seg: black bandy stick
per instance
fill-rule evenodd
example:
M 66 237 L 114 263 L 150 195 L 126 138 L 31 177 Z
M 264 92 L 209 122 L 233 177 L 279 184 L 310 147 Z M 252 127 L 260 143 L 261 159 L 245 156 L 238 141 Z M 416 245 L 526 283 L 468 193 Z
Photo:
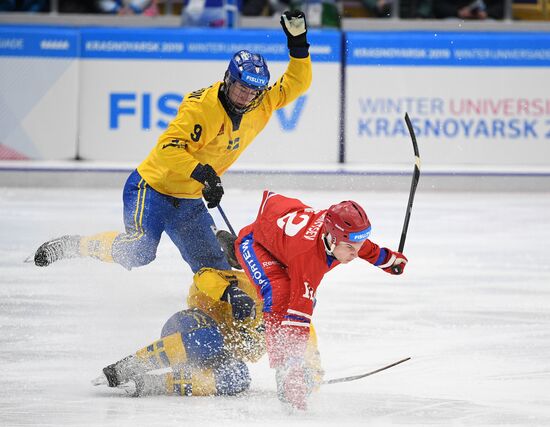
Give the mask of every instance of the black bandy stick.
M 407 112 L 405 115 L 405 120 L 411 137 L 415 158 L 415 163 L 413 175 L 410 190 L 406 213 L 398 249 L 398 252 L 402 253 L 404 248 L 409 223 L 416 189 L 420 178 L 420 158 L 417 141 L 411 121 Z M 402 265 L 397 265 L 391 268 L 394 273 L 398 274 L 402 272 Z
M 217 207 L 219 212 L 229 229 L 232 234 L 236 236 L 236 234 L 227 217 L 220 204 L 219 203 Z
M 332 384 L 352 381 L 360 379 L 380 372 L 400 364 L 412 359 L 409 357 L 406 358 L 398 361 L 373 371 L 362 374 L 352 376 L 344 377 L 323 381 L 322 385 L 328 384 Z

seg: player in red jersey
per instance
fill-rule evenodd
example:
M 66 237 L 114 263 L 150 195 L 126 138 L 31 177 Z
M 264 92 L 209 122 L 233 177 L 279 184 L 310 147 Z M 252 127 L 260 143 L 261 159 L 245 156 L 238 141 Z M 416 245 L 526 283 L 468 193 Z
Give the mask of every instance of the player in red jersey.
M 368 239 L 371 229 L 371 224 L 363 208 L 353 201 L 344 201 L 324 210 L 315 210 L 296 199 L 265 191 L 255 222 L 242 229 L 235 243 L 236 257 L 245 272 L 263 298 L 267 348 L 271 367 L 276 369 L 277 389 L 279 399 L 293 408 L 305 410 L 307 398 L 313 385 L 304 366 L 304 358 L 315 301 L 316 291 L 325 273 L 340 264 L 345 264 L 359 257 L 391 274 L 401 274 L 408 260 L 403 254 L 379 246 Z

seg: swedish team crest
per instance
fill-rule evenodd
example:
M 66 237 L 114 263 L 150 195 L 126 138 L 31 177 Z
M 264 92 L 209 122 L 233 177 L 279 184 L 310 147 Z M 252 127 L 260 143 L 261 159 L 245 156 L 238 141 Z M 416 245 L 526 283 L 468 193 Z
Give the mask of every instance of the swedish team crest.
M 239 145 L 240 138 L 238 137 L 233 140 L 229 140 L 227 148 L 227 150 L 234 150 L 238 149 L 240 144 Z

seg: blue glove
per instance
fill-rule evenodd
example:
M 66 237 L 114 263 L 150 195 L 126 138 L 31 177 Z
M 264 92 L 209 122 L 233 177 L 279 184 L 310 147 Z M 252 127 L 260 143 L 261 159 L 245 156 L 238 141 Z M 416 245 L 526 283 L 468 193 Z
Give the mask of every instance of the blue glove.
M 242 321 L 249 317 L 254 318 L 255 316 L 255 303 L 253 299 L 235 285 L 233 284 L 228 286 L 220 299 L 231 304 L 233 318 L 236 320 Z

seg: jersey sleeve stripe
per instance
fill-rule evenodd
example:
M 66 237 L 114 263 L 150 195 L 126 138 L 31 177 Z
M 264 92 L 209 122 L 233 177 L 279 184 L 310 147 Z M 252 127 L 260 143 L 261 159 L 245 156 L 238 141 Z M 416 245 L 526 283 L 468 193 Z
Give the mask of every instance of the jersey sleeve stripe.
M 387 256 L 387 251 L 385 248 L 381 248 L 380 251 L 379 255 L 377 259 L 374 263 L 375 266 L 378 266 L 383 263 Z
M 289 321 L 286 320 L 281 322 L 281 325 L 286 326 L 295 326 L 307 328 L 309 329 L 310 326 L 309 323 L 305 323 L 290 321 Z
M 382 269 L 392 266 L 396 259 L 396 256 L 393 254 L 392 254 L 387 262 L 383 264 L 377 266 Z
M 310 320 L 300 316 L 290 315 L 285 315 L 284 318 L 285 319 L 302 322 L 303 323 L 310 323 Z
M 287 313 L 296 315 L 304 317 L 311 320 L 312 316 L 306 313 L 302 312 L 292 309 L 288 309 L 287 312 Z

